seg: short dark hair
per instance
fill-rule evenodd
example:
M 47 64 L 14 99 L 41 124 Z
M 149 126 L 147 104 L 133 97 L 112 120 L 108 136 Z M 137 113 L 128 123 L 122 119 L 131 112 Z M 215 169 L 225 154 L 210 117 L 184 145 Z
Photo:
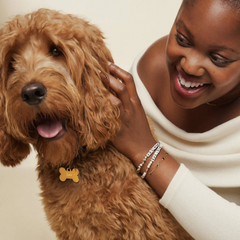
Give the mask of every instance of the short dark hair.
M 197 0 L 183 0 L 183 4 L 191 3 L 189 4 L 194 5 L 195 4 Z
M 222 2 L 227 4 L 233 8 L 238 9 L 239 11 L 240 7 L 240 0 L 221 0 Z
M 223 3 L 226 4 L 235 9 L 236 9 L 240 10 L 240 0 L 219 0 Z M 199 0 L 183 0 L 183 4 L 191 3 L 189 4 L 193 5 Z

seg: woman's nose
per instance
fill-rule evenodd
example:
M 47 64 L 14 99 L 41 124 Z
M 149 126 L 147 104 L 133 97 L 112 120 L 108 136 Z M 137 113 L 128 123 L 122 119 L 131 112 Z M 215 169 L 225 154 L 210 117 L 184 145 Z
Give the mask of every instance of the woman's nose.
M 185 72 L 190 75 L 196 76 L 199 77 L 203 75 L 205 71 L 203 65 L 203 59 L 201 57 L 194 54 L 190 54 L 181 58 L 180 63 L 180 65 L 184 71 Z

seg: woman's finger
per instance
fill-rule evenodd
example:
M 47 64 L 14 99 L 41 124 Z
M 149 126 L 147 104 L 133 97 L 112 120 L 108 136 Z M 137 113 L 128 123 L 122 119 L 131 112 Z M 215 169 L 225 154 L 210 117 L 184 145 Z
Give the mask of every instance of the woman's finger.
M 124 83 L 127 88 L 130 98 L 135 97 L 137 93 L 136 94 L 136 89 L 132 75 L 128 72 L 122 69 L 116 65 L 112 63 L 109 65 L 109 69 L 112 74 L 116 77 L 120 79 L 120 80 L 124 82 Z
M 124 108 L 122 103 L 120 99 L 119 99 L 115 96 L 112 94 L 110 94 L 110 99 L 113 104 L 117 106 L 120 112 L 120 116 L 119 116 L 123 123 L 124 122 L 125 122 L 127 116 Z
M 126 87 L 126 86 L 123 81 L 120 81 L 121 79 L 120 80 L 115 78 L 116 77 L 109 75 L 111 74 L 106 74 L 106 75 L 102 73 L 101 75 L 102 79 L 105 83 L 109 85 L 109 86 L 116 94 L 119 99 L 117 100 L 121 101 L 121 103 L 124 109 L 127 110 L 131 110 L 131 101 L 129 95 L 128 90 Z M 119 103 L 118 104 L 119 106 Z

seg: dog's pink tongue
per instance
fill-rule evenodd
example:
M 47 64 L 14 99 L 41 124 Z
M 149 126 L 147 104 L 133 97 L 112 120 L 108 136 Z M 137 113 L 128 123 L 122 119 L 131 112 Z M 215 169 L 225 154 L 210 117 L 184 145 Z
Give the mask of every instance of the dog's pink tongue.
M 40 136 L 44 137 L 45 138 L 54 138 L 62 129 L 62 123 L 59 121 L 54 121 L 46 120 L 45 122 L 37 126 L 37 130 Z

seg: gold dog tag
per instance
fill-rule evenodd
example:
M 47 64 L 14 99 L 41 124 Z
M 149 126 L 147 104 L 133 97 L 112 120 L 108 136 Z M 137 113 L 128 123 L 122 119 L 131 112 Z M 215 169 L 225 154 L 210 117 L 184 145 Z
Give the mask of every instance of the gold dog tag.
M 79 176 L 78 178 L 79 170 L 75 168 L 71 170 L 70 168 L 64 169 L 66 168 L 61 167 L 59 170 L 60 174 L 59 179 L 63 182 L 67 180 L 65 179 L 71 179 L 75 182 L 77 182 L 75 183 L 79 182 Z

